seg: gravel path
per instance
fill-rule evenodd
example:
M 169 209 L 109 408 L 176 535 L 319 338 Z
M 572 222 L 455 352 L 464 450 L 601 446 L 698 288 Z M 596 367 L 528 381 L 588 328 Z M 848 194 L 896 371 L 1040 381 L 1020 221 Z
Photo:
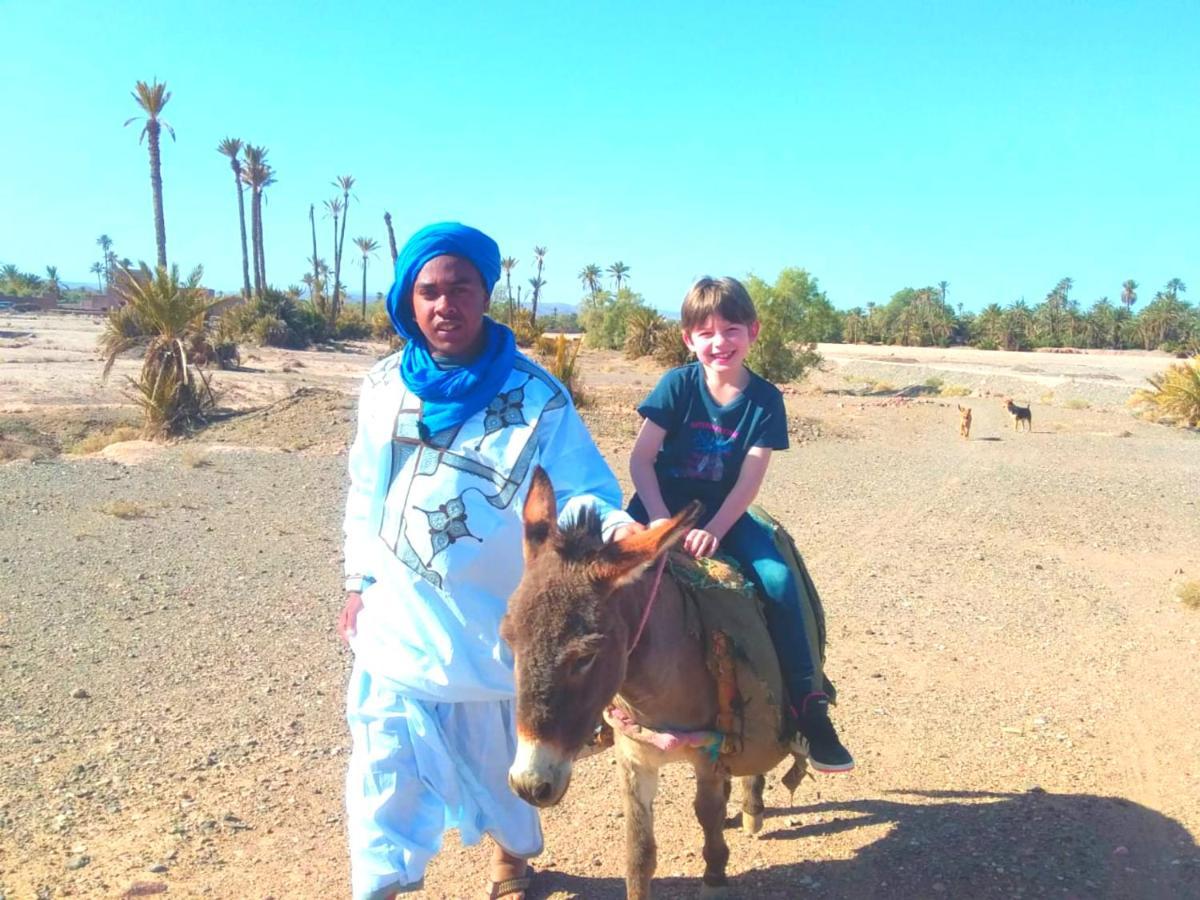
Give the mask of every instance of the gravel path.
M 789 396 L 796 447 L 774 460 L 763 498 L 796 535 L 831 614 L 830 671 L 840 690 L 836 721 L 860 763 L 855 775 L 804 782 L 794 798 L 772 777 L 767 828 L 757 841 L 730 829 L 731 870 L 744 897 L 1200 897 L 1200 738 L 1191 708 L 1200 673 L 1200 613 L 1173 601 L 1174 585 L 1200 576 L 1200 442 L 1195 434 L 1142 424 L 1118 408 L 1035 407 L 1033 434 L 1014 434 L 996 399 L 967 399 L 977 409 L 972 441 L 959 440 L 953 399 L 896 400 L 812 391 Z M 331 897 L 347 895 L 341 781 L 347 744 L 340 713 L 348 660 L 331 627 L 340 604 L 339 525 L 352 397 L 314 390 L 127 465 L 102 457 L 0 465 L 0 898 L 108 897 L 167 888 L 171 897 Z M 547 848 L 534 897 L 622 897 L 622 830 L 611 756 L 584 761 L 564 804 L 546 814 Z M 658 794 L 659 897 L 693 897 L 702 867 L 686 772 L 667 771 Z M 586 416 L 619 472 L 636 423 L 628 408 L 640 388 L 600 389 Z M 429 873 L 426 897 L 475 897 L 484 875 L 484 855 L 451 839 Z

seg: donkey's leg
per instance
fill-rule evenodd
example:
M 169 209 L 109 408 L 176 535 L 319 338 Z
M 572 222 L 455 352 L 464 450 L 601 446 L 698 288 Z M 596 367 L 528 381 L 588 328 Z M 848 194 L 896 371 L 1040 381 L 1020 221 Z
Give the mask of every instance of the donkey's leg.
M 760 774 L 741 778 L 741 823 L 742 831 L 748 835 L 757 835 L 761 830 L 763 823 L 764 809 L 763 794 L 766 780 L 765 775 Z
M 706 864 L 701 893 L 702 899 L 728 896 L 726 869 L 729 854 L 729 849 L 724 837 L 724 827 L 726 807 L 726 776 L 707 764 L 695 767 L 696 789 L 694 809 L 704 833 L 703 856 Z
M 627 896 L 630 900 L 650 900 L 650 885 L 656 866 L 656 845 L 653 828 L 653 805 L 658 783 L 658 772 L 656 768 L 646 766 L 622 753 L 619 765 L 623 783 L 624 816 L 626 828 L 626 874 Z

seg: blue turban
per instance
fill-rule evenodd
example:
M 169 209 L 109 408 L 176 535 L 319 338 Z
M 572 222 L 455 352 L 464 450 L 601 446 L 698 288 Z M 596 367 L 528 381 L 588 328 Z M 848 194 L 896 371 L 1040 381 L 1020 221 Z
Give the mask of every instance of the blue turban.
M 489 297 L 501 272 L 499 248 L 494 240 L 479 230 L 456 222 L 443 222 L 426 226 L 414 234 L 399 252 L 395 266 L 395 281 L 387 296 L 386 308 L 397 332 L 410 341 L 421 336 L 413 315 L 412 290 L 416 277 L 427 263 L 438 256 L 449 255 L 465 258 L 471 262 L 480 273 Z
M 483 323 L 484 347 L 475 359 L 452 365 L 440 365 L 434 359 L 414 317 L 412 295 L 414 282 L 423 267 L 432 259 L 446 254 L 470 260 L 480 274 L 489 296 L 500 274 L 500 251 L 495 241 L 477 229 L 454 222 L 445 222 L 427 226 L 412 236 L 398 254 L 394 282 L 386 301 L 387 310 L 397 332 L 407 340 L 400 363 L 400 374 L 407 388 L 422 399 L 421 425 L 425 437 L 461 424 L 492 401 L 502 389 L 512 369 L 516 354 L 515 341 L 511 330 L 485 317 Z

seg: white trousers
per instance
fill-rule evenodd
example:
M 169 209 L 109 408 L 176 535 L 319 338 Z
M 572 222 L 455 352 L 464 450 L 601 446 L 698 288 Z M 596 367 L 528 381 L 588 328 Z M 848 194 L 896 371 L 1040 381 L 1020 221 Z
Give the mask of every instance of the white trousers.
M 524 857 L 538 856 L 544 846 L 537 811 L 514 795 L 507 785 L 507 774 L 516 750 L 513 702 L 440 703 L 417 700 L 402 693 L 400 684 L 372 675 L 356 663 L 350 678 L 347 696 L 347 718 L 353 744 L 345 785 L 353 896 L 357 900 L 373 900 L 397 891 L 419 889 L 429 860 L 438 852 L 445 830 L 456 827 L 464 844 L 476 844 L 485 832 L 510 853 Z

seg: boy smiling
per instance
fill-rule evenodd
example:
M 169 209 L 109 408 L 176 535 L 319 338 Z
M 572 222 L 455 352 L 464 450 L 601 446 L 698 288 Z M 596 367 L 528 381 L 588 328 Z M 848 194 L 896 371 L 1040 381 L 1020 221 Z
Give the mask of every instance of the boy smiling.
M 705 516 L 685 538 L 683 547 L 695 557 L 711 556 L 720 549 L 735 559 L 765 599 L 767 623 L 780 664 L 798 730 L 808 742 L 810 762 L 818 772 L 844 772 L 854 768 L 853 758 L 841 743 L 828 714 L 829 699 L 815 683 L 815 667 L 806 637 L 801 595 L 792 572 L 776 548 L 771 532 L 747 513 L 763 481 L 772 451 L 788 448 L 786 413 L 780 390 L 745 367 L 744 361 L 760 329 L 754 305 L 743 285 L 733 278 L 703 278 L 692 287 L 683 303 L 681 321 L 684 342 L 698 360 L 668 372 L 637 410 L 644 418 L 631 455 L 630 470 L 636 491 L 628 512 L 643 523 L 669 517 L 695 499 L 705 503 Z

